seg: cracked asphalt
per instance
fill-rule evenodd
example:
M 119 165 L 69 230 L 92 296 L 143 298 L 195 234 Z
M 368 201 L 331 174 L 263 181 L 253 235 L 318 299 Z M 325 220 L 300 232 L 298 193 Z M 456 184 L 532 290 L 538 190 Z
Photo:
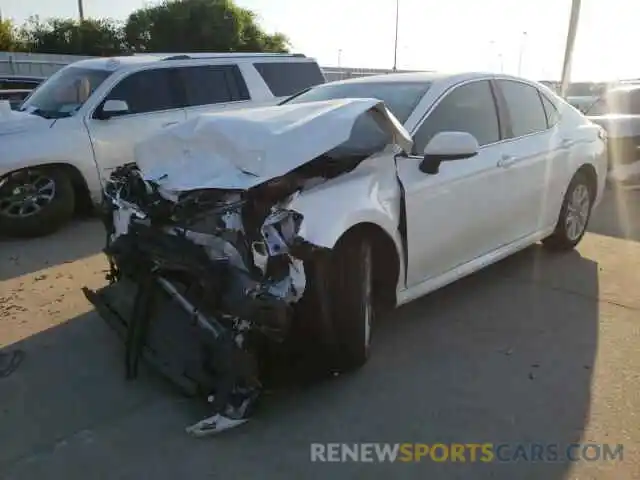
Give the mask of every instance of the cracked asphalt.
M 479 479 L 640 479 L 640 195 L 640 191 L 609 191 L 591 223 L 589 232 L 575 253 L 549 254 L 537 246 L 393 312 L 375 326 L 372 360 L 359 372 L 308 385 L 290 385 L 269 393 L 258 416 L 242 427 L 214 438 L 193 439 L 183 429 L 207 413 L 146 368 L 137 381 L 125 381 L 123 348 L 111 330 L 98 318 L 80 291 L 81 286 L 98 287 L 104 283 L 106 263 L 100 252 L 105 236 L 98 221 L 79 221 L 52 237 L 26 241 L 0 240 L 0 348 L 25 350 L 26 356 L 16 372 L 0 380 L 0 477 L 9 479 L 272 478 L 398 478 Z M 311 463 L 311 442 L 523 443 L 604 443 L 625 445 L 623 460 L 591 462 L 438 463 L 428 460 L 416 463 Z

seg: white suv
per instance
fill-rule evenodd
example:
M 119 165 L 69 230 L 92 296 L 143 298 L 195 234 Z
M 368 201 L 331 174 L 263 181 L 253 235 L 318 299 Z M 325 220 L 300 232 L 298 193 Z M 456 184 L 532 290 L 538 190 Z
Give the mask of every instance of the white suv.
M 151 54 L 83 60 L 65 67 L 47 80 L 28 97 L 18 112 L 11 112 L 7 105 L 0 109 L 0 234 L 19 236 L 37 236 L 52 232 L 67 222 L 78 207 L 100 202 L 102 182 L 114 168 L 133 161 L 133 147 L 136 142 L 157 130 L 206 112 L 273 104 L 306 88 L 326 82 L 316 61 L 299 54 L 202 54 Z

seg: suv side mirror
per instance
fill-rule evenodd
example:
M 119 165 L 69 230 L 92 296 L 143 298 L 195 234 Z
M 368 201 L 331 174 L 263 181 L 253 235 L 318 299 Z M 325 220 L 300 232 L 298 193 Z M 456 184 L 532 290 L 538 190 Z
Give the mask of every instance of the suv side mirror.
M 107 100 L 99 111 L 97 117 L 99 119 L 103 120 L 107 120 L 112 117 L 125 114 L 129 112 L 129 107 L 126 101 L 122 100 Z
M 479 144 L 474 136 L 466 132 L 448 131 L 436 133 L 426 146 L 424 152 L 424 158 L 419 167 L 423 173 L 432 174 L 438 173 L 440 164 L 444 162 L 469 158 L 477 155 L 479 148 Z

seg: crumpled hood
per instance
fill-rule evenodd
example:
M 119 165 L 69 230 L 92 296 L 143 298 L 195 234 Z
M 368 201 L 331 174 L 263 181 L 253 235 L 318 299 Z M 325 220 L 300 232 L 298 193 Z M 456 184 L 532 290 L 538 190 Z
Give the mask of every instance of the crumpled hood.
M 202 115 L 163 130 L 140 142 L 135 149 L 135 159 L 145 179 L 158 183 L 163 189 L 175 192 L 211 188 L 244 190 L 285 174 L 344 143 L 348 140 L 355 123 L 362 115 L 372 114 L 387 131 L 393 135 L 394 142 L 408 152 L 413 144 L 410 135 L 381 101 L 373 99 L 340 99 L 336 100 L 247 109 Z
M 29 113 L 10 110 L 8 106 L 4 108 L 0 106 L 0 136 L 9 134 L 20 133 L 27 131 L 38 130 L 44 128 L 49 128 L 55 120 L 49 120 Z
M 606 130 L 609 137 L 614 138 L 640 135 L 640 115 L 618 114 L 607 114 L 609 115 L 593 116 L 588 116 L 587 118 L 594 123 L 602 127 Z

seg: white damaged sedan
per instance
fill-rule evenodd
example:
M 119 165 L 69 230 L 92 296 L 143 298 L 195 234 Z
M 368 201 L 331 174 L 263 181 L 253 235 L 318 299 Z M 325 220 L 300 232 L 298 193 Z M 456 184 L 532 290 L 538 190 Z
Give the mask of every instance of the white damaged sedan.
M 118 168 L 105 188 L 105 222 L 108 232 L 107 254 L 112 264 L 111 284 L 98 292 L 85 289 L 87 297 L 126 340 L 128 376 L 134 376 L 138 357 L 145 358 L 187 391 L 211 400 L 212 417 L 189 429 L 197 436 L 219 431 L 245 421 L 261 388 L 261 358 L 275 347 L 304 337 L 319 346 L 332 370 L 344 370 L 361 366 L 369 356 L 371 326 L 377 312 L 400 305 L 443 286 L 539 241 L 552 250 L 572 249 L 583 238 L 592 210 L 602 198 L 607 167 L 605 134 L 543 85 L 504 75 L 482 74 L 395 74 L 330 83 L 308 89 L 278 106 L 204 115 L 169 128 L 137 145 L 136 164 Z

